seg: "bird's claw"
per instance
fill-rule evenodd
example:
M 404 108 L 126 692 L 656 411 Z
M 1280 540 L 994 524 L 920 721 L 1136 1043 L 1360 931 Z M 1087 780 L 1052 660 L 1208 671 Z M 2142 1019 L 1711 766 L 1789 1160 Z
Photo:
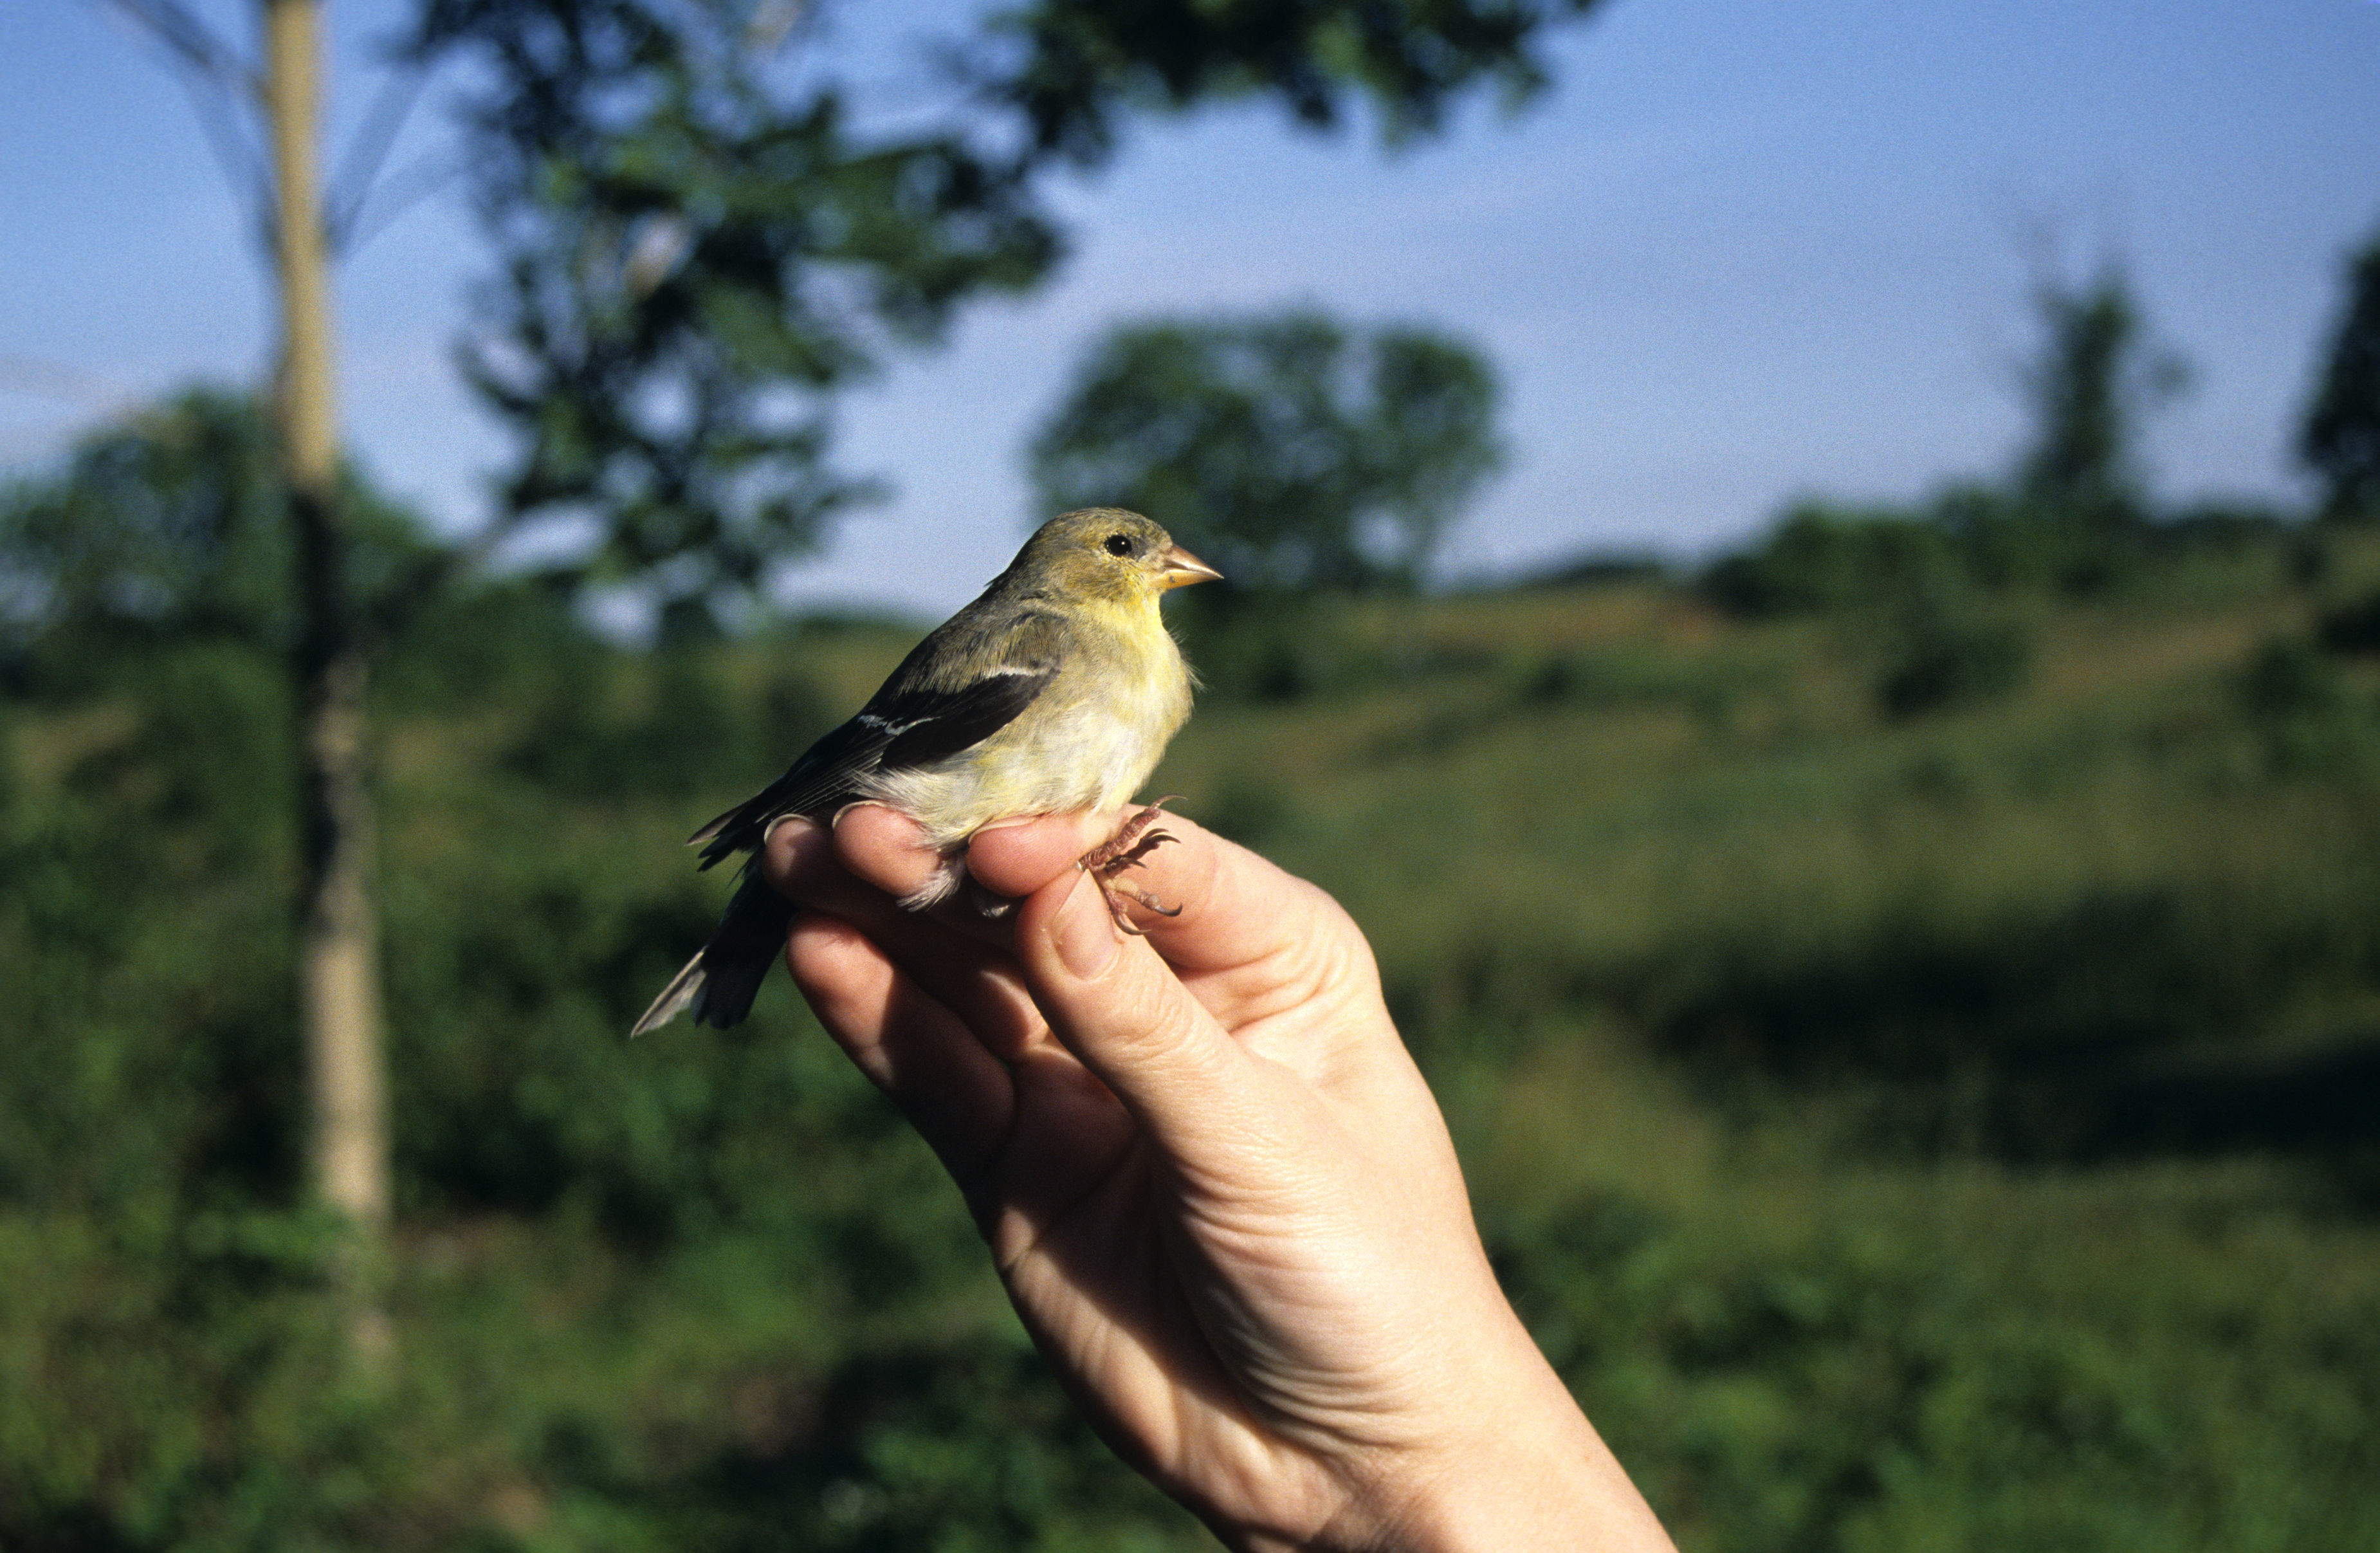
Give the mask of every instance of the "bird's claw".
M 1126 819 L 1109 841 L 1085 853 L 1079 860 L 1082 867 L 1109 879 L 1123 867 L 1133 866 L 1161 843 L 1174 839 L 1167 832 L 1148 829 L 1160 816 L 1165 804 L 1178 800 L 1178 795 L 1160 798 Z
M 1144 857 L 1160 844 L 1175 839 L 1167 831 L 1150 829 L 1166 803 L 1178 800 L 1178 795 L 1160 798 L 1125 820 L 1111 839 L 1084 854 L 1078 864 L 1098 881 L 1111 917 L 1120 930 L 1131 936 L 1143 936 L 1146 931 L 1132 921 L 1120 897 L 1127 897 L 1158 915 L 1169 917 L 1179 916 L 1182 907 L 1165 905 L 1143 889 L 1117 882 L 1117 876 L 1125 869 L 1139 865 Z

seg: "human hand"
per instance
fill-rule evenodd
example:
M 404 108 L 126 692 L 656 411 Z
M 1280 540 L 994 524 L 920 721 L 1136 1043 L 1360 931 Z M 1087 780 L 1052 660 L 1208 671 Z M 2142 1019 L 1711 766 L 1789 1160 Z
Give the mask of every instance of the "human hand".
M 1055 817 L 978 833 L 967 855 L 974 879 L 1019 905 L 998 922 L 961 906 L 919 916 L 892 906 L 934 866 L 909 820 L 867 806 L 845 811 L 832 831 L 789 822 L 771 836 L 763 864 L 771 881 L 805 906 L 786 952 L 795 979 L 839 1045 L 906 1113 L 960 1184 L 1026 1327 L 1118 1452 L 1237 1547 L 1669 1547 L 1667 1537 L 1511 1312 L 1487 1265 L 1442 1118 L 1388 1018 L 1369 951 L 1352 921 L 1324 892 L 1179 817 L 1135 879 L 1181 915 L 1135 914 L 1148 937 L 1123 940 L 1075 859 L 1113 829 L 1114 815 Z

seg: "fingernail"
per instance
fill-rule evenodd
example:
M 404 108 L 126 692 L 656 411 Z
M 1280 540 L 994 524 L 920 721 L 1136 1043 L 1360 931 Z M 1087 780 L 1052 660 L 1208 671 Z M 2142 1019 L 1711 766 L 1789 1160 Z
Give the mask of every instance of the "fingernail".
M 770 824 L 764 833 L 761 850 L 766 852 L 779 847 L 778 837 L 783 836 L 783 849 L 789 855 L 801 849 L 808 843 L 808 838 L 820 832 L 820 827 L 805 818 L 795 816 L 782 816 Z
M 827 834 L 811 822 L 796 817 L 784 817 L 771 825 L 765 834 L 761 853 L 763 869 L 780 888 L 803 872 L 821 855 L 831 852 L 831 841 L 823 840 Z
M 1086 874 L 1078 871 L 1076 881 L 1060 909 L 1053 929 L 1054 945 L 1060 959 L 1069 972 L 1081 980 L 1096 977 L 1110 965 L 1121 943 L 1099 888 Z

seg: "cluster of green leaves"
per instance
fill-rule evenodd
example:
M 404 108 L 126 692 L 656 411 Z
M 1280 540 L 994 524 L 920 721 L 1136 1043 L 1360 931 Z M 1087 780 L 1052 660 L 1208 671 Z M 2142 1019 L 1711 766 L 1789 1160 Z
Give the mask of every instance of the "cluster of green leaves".
M 820 18 L 781 0 L 422 0 L 406 51 L 416 65 L 465 61 L 464 160 L 498 266 L 462 357 L 474 385 L 517 439 L 501 517 L 483 542 L 537 555 L 560 581 L 637 579 L 662 599 L 720 604 L 753 593 L 773 566 L 814 549 L 833 514 L 877 492 L 830 465 L 832 399 L 901 347 L 933 342 L 969 299 L 1033 287 L 1054 271 L 1062 239 L 1039 188 L 1052 163 L 1101 161 L 1134 112 L 1186 110 L 1218 98 L 1271 96 L 1308 127 L 1329 128 L 1365 103 L 1390 139 L 1433 129 L 1464 93 L 1494 83 L 1514 103 L 1544 83 L 1538 50 L 1547 27 L 1591 9 L 1595 0 L 1268 0 L 1225 6 L 1034 0 L 935 44 L 949 99 L 939 111 L 871 114 L 824 57 L 790 64 L 780 52 L 815 44 Z M 1397 337 L 1378 346 L 1384 382 L 1455 413 L 1484 386 L 1430 343 Z M 1421 523 L 1441 500 L 1419 489 L 1388 493 L 1398 511 Z
M 568 569 L 617 578 L 661 567 L 664 595 L 693 598 L 755 586 L 770 563 L 808 550 L 830 514 L 868 492 L 825 471 L 828 396 L 873 367 L 887 338 L 931 338 L 963 297 L 1035 283 L 1056 258 L 1056 237 L 1019 181 L 946 132 L 880 140 L 855 134 L 841 94 L 830 90 L 790 99 L 771 88 L 768 53 L 752 45 L 741 6 L 651 5 L 640 0 L 434 0 L 424 6 L 414 48 L 424 57 L 480 55 L 488 83 L 466 115 L 476 189 L 504 280 L 489 299 L 493 327 L 466 353 L 473 384 L 523 435 L 522 454 L 504 490 L 513 520 L 601 516 L 601 545 L 568 553 Z
M 1115 148 L 1121 114 L 1135 108 L 1181 111 L 1205 99 L 1271 95 L 1309 127 L 1331 128 L 1348 114 L 1351 84 L 1392 140 L 1435 130 L 1461 94 L 1485 80 L 1496 84 L 1508 105 L 1541 91 L 1549 78 L 1536 47 L 1548 25 L 1592 11 L 1598 0 L 1500 0 L 1475 6 L 1437 0 L 1328 0 L 1220 6 L 1180 0 L 1117 6 L 1095 0 L 1033 0 L 996 18 L 988 44 L 969 72 L 989 99 L 1021 115 L 1036 152 L 1096 163 Z

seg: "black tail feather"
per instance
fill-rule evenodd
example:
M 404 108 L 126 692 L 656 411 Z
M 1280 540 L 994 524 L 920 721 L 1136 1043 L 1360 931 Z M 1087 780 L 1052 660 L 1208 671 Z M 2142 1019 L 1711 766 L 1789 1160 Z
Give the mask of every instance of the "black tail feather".
M 696 1022 L 723 1030 L 744 1021 L 769 970 L 783 952 L 796 910 L 793 903 L 775 891 L 756 870 L 749 867 L 709 941 L 668 986 L 635 1026 L 631 1035 L 640 1035 L 663 1024 L 691 1004 Z

